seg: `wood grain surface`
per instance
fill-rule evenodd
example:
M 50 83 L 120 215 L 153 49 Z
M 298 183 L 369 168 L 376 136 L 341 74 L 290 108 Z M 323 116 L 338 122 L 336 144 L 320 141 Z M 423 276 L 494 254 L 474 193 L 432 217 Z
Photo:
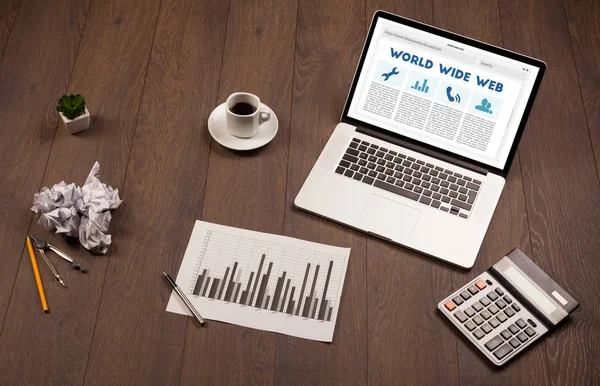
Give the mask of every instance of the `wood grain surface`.
M 266 0 L 84 0 L 7 0 L 0 3 L 0 257 L 0 385 L 154 384 L 257 385 L 523 384 L 600 385 L 600 302 L 598 298 L 600 239 L 600 2 L 593 0 L 407 0 Z M 500 200 L 474 267 L 467 272 L 296 209 L 293 201 L 339 119 L 373 13 L 379 8 L 544 60 L 549 66 Z M 352 248 L 334 339 L 326 344 L 210 321 L 203 329 L 192 319 L 164 311 L 171 291 L 160 274 L 164 270 L 176 275 L 196 219 Z M 438 301 L 484 270 L 513 248 L 518 246 L 582 304 L 565 323 L 502 369 L 495 368 L 436 311 Z M 29 209 L 34 192 L 61 181 L 83 183 L 95 160 L 101 163 L 101 180 L 119 189 L 124 202 L 112 219 L 113 246 L 107 256 L 92 256 L 83 248 L 42 230 Z M 234 91 L 253 92 L 278 115 L 279 131 L 272 143 L 253 152 L 231 152 L 214 141 L 207 130 L 208 115 Z M 45 267 L 41 268 L 51 313 L 42 314 L 24 242 L 28 232 L 54 243 L 90 268 L 87 276 L 56 262 L 69 290 L 61 289 Z M 85 95 L 92 117 L 90 131 L 69 136 L 53 106 L 66 91 Z

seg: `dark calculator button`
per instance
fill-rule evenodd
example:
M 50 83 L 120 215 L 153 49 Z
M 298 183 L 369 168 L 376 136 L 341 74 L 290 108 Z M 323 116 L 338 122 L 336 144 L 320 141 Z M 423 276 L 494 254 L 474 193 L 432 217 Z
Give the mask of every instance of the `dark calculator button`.
M 489 351 L 493 351 L 502 344 L 504 343 L 504 340 L 498 335 L 493 338 L 486 343 L 485 346 Z
M 350 154 L 354 156 L 357 156 L 361 153 L 358 150 L 350 148 L 349 147 L 346 151 L 346 153 Z
M 352 177 L 354 173 L 352 170 L 348 169 L 344 172 L 344 175 L 348 177 Z
M 363 154 L 362 152 L 359 156 L 359 158 L 364 159 L 368 159 L 369 155 L 368 154 L 363 152 Z
M 520 307 L 519 305 L 515 303 L 516 304 L 512 304 L 512 308 L 516 311 L 518 311 L 516 312 L 520 311 Z
M 521 344 L 516 338 L 512 338 L 509 342 L 512 347 L 515 348 L 519 347 Z
M 462 179 L 459 179 L 457 182 L 458 185 L 462 187 L 464 187 L 466 183 L 466 181 Z
M 485 310 L 480 313 L 480 315 L 486 320 L 488 320 L 492 315 L 486 310 Z
M 396 166 L 393 162 L 389 162 L 389 160 L 386 164 L 386 167 L 390 168 L 394 168 Z
M 464 325 L 469 331 L 474 331 L 472 330 L 476 328 L 475 324 L 471 321 L 467 321 Z
M 513 334 L 508 330 L 504 330 L 501 332 L 501 336 L 505 339 L 507 340 L 511 338 Z
M 464 290 L 466 291 L 461 292 L 461 294 L 460 294 L 463 299 L 467 300 L 472 297 L 471 296 L 471 295 L 468 291 Z
M 507 320 L 507 316 L 503 313 L 500 313 L 495 317 L 502 323 Z
M 351 170 L 356 171 L 360 168 L 359 167 L 357 164 L 352 164 L 350 167 Z
M 537 327 L 537 325 L 533 320 L 529 319 L 526 321 L 533 327 Z
M 385 153 L 381 151 L 377 151 L 376 154 L 376 156 L 381 158 L 382 157 L 386 154 Z
M 360 171 L 363 174 L 367 174 L 369 171 L 370 170 L 364 167 L 362 167 L 361 166 Z
M 528 327 L 525 329 L 525 333 L 530 337 L 534 336 L 536 334 L 535 330 L 532 329 L 534 328 Z
M 376 171 L 377 171 L 381 173 L 383 173 L 385 170 L 386 169 L 382 166 L 378 166 L 376 167 Z
M 504 293 L 502 289 L 500 288 L 496 288 L 495 291 L 497 294 L 501 296 L 505 294 Z
M 406 189 L 409 190 L 413 190 L 411 189 L 415 186 L 410 183 L 406 183 L 405 186 Z M 410 181 L 408 180 L 407 180 L 404 178 L 405 181 Z
M 492 327 L 490 327 L 487 323 L 483 325 L 482 324 L 481 328 L 484 333 L 488 334 L 492 331 Z
M 476 329 L 473 333 L 473 334 L 478 340 L 485 336 L 485 335 L 480 329 Z
M 470 293 L 474 295 L 479 292 L 478 288 L 475 286 L 473 285 L 468 288 L 468 289 Z M 435 195 L 434 196 L 435 198 Z
M 360 143 L 360 140 L 357 138 L 352 138 L 351 142 L 352 141 L 353 142 Z
M 504 358 L 510 353 L 513 351 L 512 347 L 508 344 L 504 344 L 493 353 L 496 358 L 500 360 Z
M 360 151 L 364 151 L 368 148 L 366 146 L 361 144 L 358 148 Z
M 461 311 L 456 311 L 454 315 L 461 323 L 463 323 L 468 319 L 466 315 Z
M 475 315 L 475 311 L 470 307 L 469 307 L 465 309 L 464 312 L 468 317 L 473 317 L 471 316 Z
M 519 332 L 519 328 L 516 325 L 512 324 L 508 327 L 508 328 L 511 333 L 513 334 L 517 334 Z
M 504 302 L 506 302 L 508 304 L 512 303 L 512 299 L 508 296 L 504 296 L 503 298 Z
M 396 181 L 396 179 L 392 177 L 388 177 L 386 180 L 386 182 L 391 183 L 389 184 L 394 184 Z
M 385 159 L 389 161 L 393 160 L 394 156 L 391 154 L 386 154 L 384 157 Z
M 453 191 L 450 191 L 449 193 L 450 197 L 455 198 L 457 198 L 458 197 L 458 193 Z
M 380 150 L 384 152 L 388 152 L 388 149 L 381 147 Z
M 394 173 L 393 169 L 386 169 L 385 172 L 386 175 L 392 176 Z
M 379 149 L 379 146 L 374 144 L 369 145 L 372 147 L 370 148 Z
M 500 322 L 495 318 L 493 318 L 488 322 L 492 328 L 495 328 L 499 326 L 500 324 Z
M 372 155 L 375 154 L 376 150 L 373 148 L 369 148 L 368 150 L 367 148 L 367 153 Z
M 473 309 L 478 312 L 482 310 L 483 308 L 481 304 L 477 303 L 473 303 L 472 306 Z
M 512 310 L 514 309 L 508 308 L 503 312 L 505 313 L 507 317 L 512 317 L 515 313 L 516 312 Z
M 462 298 L 459 296 L 457 296 L 452 299 L 455 303 L 456 305 L 460 305 L 464 302 Z
M 480 325 L 485 321 L 478 315 L 476 315 L 472 320 L 475 324 Z
M 486 306 L 486 307 L 491 303 L 489 299 L 485 297 L 484 297 L 480 299 L 480 303 L 484 306 Z
M 424 165 L 425 163 L 425 162 L 421 160 L 417 160 L 416 162 L 421 165 Z
M 427 173 L 431 170 L 427 167 L 421 167 L 421 171 L 424 173 Z
M 347 161 L 343 160 L 341 160 L 339 166 L 341 166 L 345 168 L 346 168 L 350 167 L 351 163 Z
M 491 286 L 494 284 L 490 281 L 492 280 L 487 279 L 486 282 L 486 283 Z
M 518 327 L 522 329 L 526 327 L 527 325 L 527 324 L 523 319 L 519 319 L 515 322 Z
M 414 162 L 416 159 L 412 157 L 408 157 L 407 159 L 412 162 Z
M 386 161 L 384 159 L 380 158 L 379 158 L 376 163 L 379 165 L 385 165 L 386 163 Z
M 490 292 L 487 296 L 490 300 L 495 301 L 498 297 L 494 292 Z
M 368 161 L 373 162 L 373 163 L 377 161 L 378 160 L 377 157 L 371 155 L 371 156 L 368 157 Z
M 394 151 L 390 150 L 389 153 L 395 156 L 397 156 L 398 153 Z
M 494 315 L 498 313 L 499 312 L 499 308 L 495 305 L 493 304 L 489 306 L 488 309 L 489 312 Z
M 356 172 L 353 177 L 353 179 L 359 180 L 360 181 L 362 179 L 363 175 L 358 172 Z
M 374 179 L 370 177 L 366 176 L 365 176 L 362 181 L 363 182 L 371 185 L 374 181 Z
M 434 200 L 431 205 L 431 206 L 435 208 L 439 208 L 441 203 L 440 201 L 436 200 Z
M 369 142 L 363 141 L 362 140 L 362 144 L 366 146 L 369 146 L 371 144 Z
M 406 160 L 402 162 L 402 165 L 406 167 L 409 167 L 411 164 L 411 162 L 407 160 Z
M 335 172 L 339 174 L 343 174 L 345 170 L 343 167 L 339 166 L 338 166 L 335 171 Z
M 414 163 L 411 166 L 411 168 L 418 171 L 420 168 L 420 166 L 418 164 Z
M 421 187 L 417 186 L 415 186 L 414 190 L 413 188 L 414 192 L 419 193 L 420 193 L 424 190 Z M 414 183 L 415 183 L 414 179 L 413 182 Z
M 525 334 L 521 332 L 522 333 L 517 334 L 517 338 L 522 342 L 524 342 L 528 340 L 528 338 Z
M 448 179 L 448 181 L 452 182 L 450 183 L 455 183 L 457 180 L 457 178 L 453 176 L 449 176 Z M 457 188 L 458 190 L 458 187 Z
M 500 309 L 504 309 L 506 307 L 506 303 L 501 299 L 496 302 L 496 306 Z
M 358 164 L 361 166 L 365 166 L 367 165 L 367 161 L 366 161 L 363 159 L 359 159 Z

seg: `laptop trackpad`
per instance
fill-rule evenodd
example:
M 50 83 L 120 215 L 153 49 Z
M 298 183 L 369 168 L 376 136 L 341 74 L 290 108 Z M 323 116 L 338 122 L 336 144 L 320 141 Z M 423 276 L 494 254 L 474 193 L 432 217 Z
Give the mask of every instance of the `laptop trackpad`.
M 397 242 L 404 242 L 408 241 L 419 218 L 421 211 L 380 196 L 375 194 L 371 194 L 368 199 L 362 210 L 358 220 L 359 226 L 362 229 Z

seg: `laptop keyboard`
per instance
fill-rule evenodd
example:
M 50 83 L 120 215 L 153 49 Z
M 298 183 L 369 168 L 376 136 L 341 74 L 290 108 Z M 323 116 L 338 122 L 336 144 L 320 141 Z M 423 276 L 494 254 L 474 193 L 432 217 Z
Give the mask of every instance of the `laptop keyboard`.
M 385 190 L 413 200 L 423 204 L 463 218 L 468 218 L 481 186 L 482 182 L 441 167 L 379 146 L 368 142 L 353 138 L 335 171 L 336 173 Z

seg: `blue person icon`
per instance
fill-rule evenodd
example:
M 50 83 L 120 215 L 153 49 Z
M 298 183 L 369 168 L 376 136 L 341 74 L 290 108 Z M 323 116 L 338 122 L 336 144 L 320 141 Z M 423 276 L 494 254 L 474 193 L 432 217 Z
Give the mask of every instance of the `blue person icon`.
M 480 105 L 475 106 L 475 109 L 489 114 L 493 114 L 492 110 L 491 109 L 491 103 L 486 99 L 488 98 L 483 98 Z

